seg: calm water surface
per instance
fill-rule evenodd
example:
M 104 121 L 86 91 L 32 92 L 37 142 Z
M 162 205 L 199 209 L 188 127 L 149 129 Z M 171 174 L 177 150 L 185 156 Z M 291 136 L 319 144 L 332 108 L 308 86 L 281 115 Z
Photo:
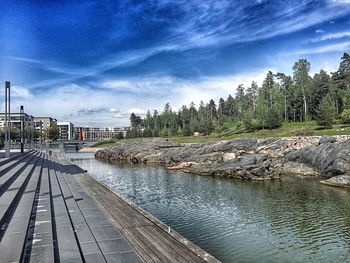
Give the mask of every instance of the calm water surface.
M 115 164 L 99 161 L 93 158 L 93 154 L 67 154 L 73 161 L 85 169 L 98 180 L 108 185 L 113 189 L 149 212 L 223 262 L 350 262 L 350 191 L 321 185 L 316 179 L 287 178 L 282 181 L 268 182 L 247 182 L 236 180 L 220 179 L 187 174 L 177 171 L 168 171 L 160 166 L 155 166 L 120 164 Z

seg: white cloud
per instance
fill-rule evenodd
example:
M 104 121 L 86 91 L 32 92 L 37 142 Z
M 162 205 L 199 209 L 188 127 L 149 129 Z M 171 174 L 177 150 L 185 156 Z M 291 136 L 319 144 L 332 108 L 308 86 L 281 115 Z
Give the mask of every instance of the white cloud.
M 132 108 L 128 110 L 125 112 L 129 114 L 133 113 L 137 115 L 142 115 L 146 114 L 146 110 L 145 110 L 138 108 Z
M 337 3 L 350 4 L 350 0 L 333 0 L 333 2 Z
M 315 33 L 321 34 L 325 32 L 325 31 L 321 29 L 318 29 L 314 31 L 317 32 Z
M 322 36 L 318 38 L 313 40 L 313 42 L 329 40 L 339 39 L 343 38 L 350 37 L 350 31 L 343 31 L 345 32 L 340 32 L 329 34 L 322 35 Z
M 345 52 L 350 49 L 350 41 L 346 42 L 336 44 L 326 45 L 318 47 L 308 48 L 292 52 L 291 52 L 285 55 L 291 56 L 289 55 L 301 55 L 314 54 L 318 54 L 334 52 Z
M 11 97 L 29 98 L 32 98 L 33 96 L 29 90 L 21 86 L 12 86 L 11 89 Z
M 119 111 L 119 110 L 115 108 L 111 108 L 110 107 L 109 112 L 114 113 L 118 113 Z

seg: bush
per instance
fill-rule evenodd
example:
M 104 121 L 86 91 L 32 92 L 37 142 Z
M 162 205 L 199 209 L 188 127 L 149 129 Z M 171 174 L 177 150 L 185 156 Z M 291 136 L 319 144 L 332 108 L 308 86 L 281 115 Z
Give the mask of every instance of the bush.
M 341 119 L 344 124 L 350 124 L 350 109 L 345 109 L 342 113 L 341 115 Z

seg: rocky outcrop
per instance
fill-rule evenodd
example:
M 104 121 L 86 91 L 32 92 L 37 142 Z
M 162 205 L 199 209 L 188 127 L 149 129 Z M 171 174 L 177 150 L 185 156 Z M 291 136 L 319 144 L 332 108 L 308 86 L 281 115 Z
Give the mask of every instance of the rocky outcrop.
M 167 165 L 171 169 L 180 169 L 184 171 L 198 174 L 254 180 L 276 179 L 283 175 L 313 176 L 318 175 L 329 177 L 350 173 L 350 136 L 327 136 L 321 137 L 312 136 L 308 137 L 278 138 L 262 139 L 242 138 L 224 141 L 203 143 L 181 144 L 158 138 L 146 139 L 141 139 L 117 145 L 110 148 L 102 149 L 95 153 L 96 158 L 110 160 L 129 161 L 135 163 L 158 163 Z
M 322 184 L 333 186 L 346 187 L 350 188 L 350 174 L 344 174 L 346 175 L 341 175 L 335 176 L 327 180 L 322 180 L 321 183 L 324 183 Z
M 350 140 L 342 142 L 332 141 L 324 142 L 318 145 L 314 145 L 289 154 L 286 157 L 287 160 L 306 164 L 311 167 L 320 172 L 324 176 L 331 177 L 339 175 L 344 174 L 350 171 Z

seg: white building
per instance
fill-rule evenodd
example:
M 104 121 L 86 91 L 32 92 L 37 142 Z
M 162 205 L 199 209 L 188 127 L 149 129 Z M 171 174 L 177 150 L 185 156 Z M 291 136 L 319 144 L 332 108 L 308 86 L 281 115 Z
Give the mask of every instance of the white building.
M 73 140 L 73 124 L 70 122 L 57 122 L 57 126 L 59 130 L 59 140 L 66 141 Z

